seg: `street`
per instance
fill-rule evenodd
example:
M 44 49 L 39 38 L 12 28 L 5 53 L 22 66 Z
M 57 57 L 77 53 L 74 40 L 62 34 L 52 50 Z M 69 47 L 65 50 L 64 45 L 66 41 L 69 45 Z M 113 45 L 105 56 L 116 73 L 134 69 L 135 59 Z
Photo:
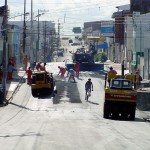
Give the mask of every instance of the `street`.
M 57 57 L 53 63 L 47 63 L 46 67 L 47 71 L 52 72 L 54 77 L 56 80 L 57 93 L 55 97 L 34 98 L 31 94 L 31 87 L 24 82 L 8 106 L 0 108 L 0 140 L 1 150 L 111 150 L 134 150 L 149 150 L 150 148 L 149 142 L 150 138 L 150 124 L 144 121 L 139 110 L 137 112 L 135 121 L 121 120 L 104 119 L 103 116 L 104 90 L 104 76 L 103 76 L 97 72 L 87 71 L 81 72 L 79 79 L 75 78 L 76 83 L 68 82 L 68 78 L 62 79 L 58 75 L 58 66 L 65 66 L 66 61 L 71 61 L 71 54 L 69 51 L 74 51 L 77 47 L 66 46 L 68 50 L 68 52 L 64 53 L 64 57 Z M 85 89 L 84 85 L 88 78 L 91 78 L 95 89 L 92 92 L 88 102 L 85 99 Z

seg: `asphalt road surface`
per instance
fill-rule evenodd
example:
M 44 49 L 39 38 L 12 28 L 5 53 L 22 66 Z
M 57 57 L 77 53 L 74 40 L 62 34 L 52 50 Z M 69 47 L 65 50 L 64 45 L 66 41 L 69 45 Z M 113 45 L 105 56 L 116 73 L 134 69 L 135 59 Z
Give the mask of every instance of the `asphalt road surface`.
M 61 79 L 60 76 L 57 76 L 58 70 L 57 65 L 65 65 L 65 62 L 60 62 L 64 59 L 65 60 L 70 58 L 70 53 L 66 53 L 64 58 L 58 58 L 57 62 L 49 63 L 47 65 L 47 70 L 54 73 L 53 74 L 56 80 L 56 84 L 58 92 L 56 96 L 54 97 L 34 98 L 31 94 L 31 87 L 24 82 L 8 106 L 0 108 L 0 149 L 3 150 L 149 150 L 150 148 L 150 124 L 144 121 L 142 117 L 140 117 L 140 112 L 137 110 L 135 121 L 119 120 L 104 119 L 103 116 L 104 88 L 104 83 L 103 76 L 95 72 L 81 72 L 78 80 L 76 77 L 76 83 L 68 82 L 68 78 Z M 94 86 L 94 90 L 88 102 L 85 99 L 84 85 L 88 78 L 91 78 Z M 69 47 L 67 48 L 71 49 L 73 48 Z

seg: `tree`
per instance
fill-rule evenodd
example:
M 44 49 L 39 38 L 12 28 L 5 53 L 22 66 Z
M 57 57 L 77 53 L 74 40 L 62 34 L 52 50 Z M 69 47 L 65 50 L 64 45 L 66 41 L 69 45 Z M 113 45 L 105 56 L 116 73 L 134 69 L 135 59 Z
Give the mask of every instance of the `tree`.
M 102 62 L 106 62 L 107 58 L 108 59 L 106 54 L 107 53 L 103 52 L 101 54 L 101 60 Z
M 96 62 L 99 61 L 104 62 L 108 59 L 106 53 L 104 52 L 100 53 L 98 53 L 94 56 L 96 57 L 94 58 Z

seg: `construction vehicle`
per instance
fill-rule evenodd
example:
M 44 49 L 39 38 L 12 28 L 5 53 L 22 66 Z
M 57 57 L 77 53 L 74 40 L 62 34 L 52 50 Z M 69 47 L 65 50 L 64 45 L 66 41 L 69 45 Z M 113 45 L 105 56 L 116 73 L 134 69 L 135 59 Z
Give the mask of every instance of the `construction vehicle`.
M 49 73 L 45 71 L 34 71 L 31 78 L 31 89 L 32 95 L 33 97 L 46 96 L 53 95 L 54 97 L 54 93 L 56 93 L 55 81 L 53 77 L 52 73 Z
M 92 51 L 86 51 L 84 47 L 80 48 L 78 48 L 75 53 L 72 54 L 72 58 L 73 62 L 86 63 L 90 63 L 88 64 L 93 63 L 94 63 L 94 55 Z
M 106 118 L 112 118 L 116 119 L 117 118 L 134 120 L 135 119 L 135 115 L 137 98 L 137 93 L 135 85 L 135 75 L 130 74 L 124 75 L 124 66 L 122 62 L 122 75 L 106 74 L 105 77 L 105 96 L 103 113 L 103 117 Z M 107 84 L 108 78 L 110 81 L 110 85 L 107 86 L 108 82 Z

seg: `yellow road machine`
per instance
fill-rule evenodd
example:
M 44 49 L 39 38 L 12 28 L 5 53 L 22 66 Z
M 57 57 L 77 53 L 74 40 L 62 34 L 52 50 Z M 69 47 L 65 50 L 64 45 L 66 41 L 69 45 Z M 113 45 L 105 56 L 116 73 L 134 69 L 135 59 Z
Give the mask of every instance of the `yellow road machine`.
M 137 92 L 134 85 L 135 75 L 130 74 L 124 75 L 124 65 L 122 65 L 122 75 L 120 75 L 106 74 L 105 79 L 105 96 L 103 113 L 103 117 L 105 118 L 109 118 L 120 119 L 118 118 L 125 119 L 135 120 L 135 116 L 137 97 Z M 108 86 L 108 82 L 106 81 L 110 81 L 110 83 Z
M 53 78 L 52 74 L 45 71 L 34 71 L 32 75 L 32 79 L 31 88 L 32 96 L 34 97 L 43 96 L 47 96 L 53 94 L 54 94 L 55 82 L 54 78 Z

